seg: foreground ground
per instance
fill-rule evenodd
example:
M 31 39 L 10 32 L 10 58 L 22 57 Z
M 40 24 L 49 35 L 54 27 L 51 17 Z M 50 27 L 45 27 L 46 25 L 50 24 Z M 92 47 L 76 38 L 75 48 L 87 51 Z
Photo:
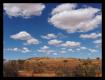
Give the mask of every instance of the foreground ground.
M 102 69 L 102 63 L 100 59 L 85 59 L 69 58 L 29 58 L 31 59 L 21 60 L 15 60 L 9 61 L 4 63 L 4 70 L 3 72 L 5 77 L 11 76 L 26 77 L 33 77 L 31 76 L 36 77 L 66 77 L 64 76 L 73 77 L 101 77 L 102 75 L 101 71 Z

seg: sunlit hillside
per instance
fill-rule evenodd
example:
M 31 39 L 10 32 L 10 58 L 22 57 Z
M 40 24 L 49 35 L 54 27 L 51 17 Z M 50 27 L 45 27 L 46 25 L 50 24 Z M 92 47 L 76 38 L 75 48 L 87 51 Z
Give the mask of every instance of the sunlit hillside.
M 102 63 L 100 59 L 84 59 L 68 58 L 29 58 L 31 59 L 21 60 L 12 60 L 4 63 L 4 74 L 5 78 L 7 76 L 11 77 L 9 76 L 28 77 L 101 77 L 102 75 L 101 71 L 102 69 Z

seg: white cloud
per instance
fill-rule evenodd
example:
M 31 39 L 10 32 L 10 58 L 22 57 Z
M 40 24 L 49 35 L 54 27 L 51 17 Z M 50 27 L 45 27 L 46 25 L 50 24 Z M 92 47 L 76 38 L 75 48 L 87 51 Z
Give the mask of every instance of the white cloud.
M 88 48 L 84 47 L 80 47 L 80 49 L 84 49 L 83 50 Z
M 57 46 L 61 44 L 63 42 L 61 40 L 53 39 L 54 40 L 49 40 L 48 43 L 49 45 L 53 45 Z
M 85 22 L 81 23 L 78 25 L 80 28 L 80 32 L 87 32 L 94 29 L 98 27 L 99 23 L 100 25 L 102 21 L 102 15 L 98 15 L 92 19 Z
M 15 47 L 16 48 L 8 48 L 4 50 L 8 51 L 19 52 L 24 53 L 31 52 L 31 50 L 30 50 L 26 47 L 19 48 Z
M 67 49 L 67 51 L 72 52 L 76 52 L 72 49 L 71 48 Z
M 71 10 L 75 8 L 76 8 L 77 5 L 74 3 L 66 3 L 62 4 L 53 9 L 52 13 L 50 14 L 54 15 L 59 13 L 63 11 L 66 11 Z
M 102 37 L 102 33 L 99 33 L 98 36 L 101 37 Z
M 102 47 L 102 39 L 100 38 L 101 39 L 94 40 L 93 43 L 96 44 L 96 48 L 101 49 Z
M 38 49 L 40 50 L 36 50 L 39 52 L 49 54 L 55 52 L 53 50 L 47 49 Z
M 30 52 L 30 51 L 27 47 L 23 47 L 21 50 L 23 53 Z
M 39 44 L 39 43 L 38 39 L 33 38 L 30 34 L 25 31 L 22 31 L 18 33 L 10 36 L 10 38 L 17 40 L 25 40 L 26 41 L 25 45 L 38 44 Z
M 3 6 L 4 9 L 6 14 L 10 16 L 11 17 L 15 16 L 14 17 L 22 16 L 24 18 L 28 18 L 32 16 L 37 16 L 41 15 L 43 10 L 45 7 L 45 5 L 41 3 L 4 3 Z
M 50 40 L 49 39 L 63 38 L 67 37 L 67 36 L 61 33 L 56 34 L 52 33 L 50 33 L 46 35 L 42 35 L 41 38 L 46 39 Z
M 64 42 L 66 43 L 61 44 L 61 46 L 70 47 L 75 47 L 80 46 L 80 42 L 68 41 Z
M 101 49 L 102 49 L 102 44 L 98 43 L 96 43 L 96 48 Z
M 77 9 L 75 8 L 76 6 L 73 8 L 69 5 L 71 4 L 66 5 L 64 4 L 65 5 L 62 4 L 60 8 L 59 7 L 59 6 L 52 10 L 52 14 L 53 14 L 51 18 L 48 19 L 48 22 L 52 24 L 57 28 L 64 30 L 70 33 L 77 32 L 87 32 L 94 29 L 94 28 L 98 27 L 99 24 L 101 24 L 102 17 L 101 14 L 97 14 L 96 16 L 96 12 L 97 13 L 102 10 L 99 10 L 101 9 L 89 7 Z M 67 7 L 64 7 L 64 10 L 62 6 L 62 5 Z
M 57 53 L 53 53 L 53 55 L 59 55 Z
M 22 31 L 14 35 L 11 35 L 10 38 L 20 40 L 27 40 L 32 38 L 30 34 L 25 31 Z
M 45 45 L 46 46 L 44 46 L 37 50 L 39 52 L 48 54 L 56 52 L 55 51 L 50 49 L 49 47 Z
M 93 41 L 93 42 L 97 44 L 101 44 L 102 42 L 102 40 L 101 39 Z
M 89 51 L 93 53 L 98 51 L 94 49 L 88 49 Z
M 68 51 L 73 51 L 73 49 L 68 49 Z
M 90 34 L 82 34 L 81 33 L 80 38 L 83 38 L 94 39 L 98 38 L 102 36 L 101 33 L 92 33 Z
M 40 48 L 42 49 L 49 49 L 49 47 L 45 45 L 42 47 Z
M 52 33 L 50 33 L 44 36 L 41 36 L 42 38 L 47 39 L 53 39 L 58 37 L 58 36 Z
M 4 51 L 15 51 L 15 52 L 19 51 L 19 49 L 15 47 L 16 48 L 8 48 L 6 49 L 5 47 Z
M 81 46 L 75 50 L 79 51 L 89 49 L 87 47 Z
M 14 51 L 18 51 L 18 48 L 13 48 Z
M 78 48 L 75 50 L 79 51 L 82 49 Z
M 27 39 L 27 44 L 31 45 L 32 44 L 39 44 L 39 41 L 37 39 L 33 38 L 28 40 Z

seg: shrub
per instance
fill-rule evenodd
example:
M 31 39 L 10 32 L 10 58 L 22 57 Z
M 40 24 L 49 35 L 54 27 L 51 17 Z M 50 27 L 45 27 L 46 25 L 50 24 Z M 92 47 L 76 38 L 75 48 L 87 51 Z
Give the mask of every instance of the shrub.
M 3 76 L 6 77 L 12 77 L 17 76 L 18 66 L 17 66 L 15 61 L 10 61 L 3 64 Z
M 67 60 L 63 60 L 63 64 L 65 65 L 61 66 L 60 66 L 56 68 L 56 72 L 57 76 L 62 77 L 73 77 L 74 76 L 73 71 L 73 69 L 69 67 L 67 63 L 69 61 Z
M 80 77 L 95 77 L 96 72 L 95 71 L 95 66 L 91 64 L 84 65 L 82 64 L 80 65 L 79 65 L 76 67 L 74 72 L 75 76 Z

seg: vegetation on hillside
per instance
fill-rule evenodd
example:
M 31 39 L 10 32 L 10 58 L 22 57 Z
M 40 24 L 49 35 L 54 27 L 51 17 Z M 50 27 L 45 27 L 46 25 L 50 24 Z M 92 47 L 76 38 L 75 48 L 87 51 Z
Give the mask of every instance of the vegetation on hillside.
M 87 58 L 89 59 L 67 59 L 69 58 L 65 59 L 52 59 L 52 60 L 49 58 L 32 58 L 34 59 L 20 60 L 14 60 L 4 61 L 3 64 L 3 73 L 4 77 L 16 77 L 18 76 L 25 77 L 26 73 L 26 72 L 23 71 L 27 71 L 27 74 L 31 74 L 29 75 L 30 77 L 34 76 L 35 78 L 35 74 L 40 74 L 41 77 L 41 74 L 49 73 L 47 74 L 51 76 L 52 75 L 58 77 L 100 77 L 102 76 L 101 69 L 102 71 L 101 64 L 101 60 L 98 58 L 94 60 Z M 24 74 L 24 76 L 20 75 L 23 74 Z M 22 73 L 23 72 L 25 73 Z

